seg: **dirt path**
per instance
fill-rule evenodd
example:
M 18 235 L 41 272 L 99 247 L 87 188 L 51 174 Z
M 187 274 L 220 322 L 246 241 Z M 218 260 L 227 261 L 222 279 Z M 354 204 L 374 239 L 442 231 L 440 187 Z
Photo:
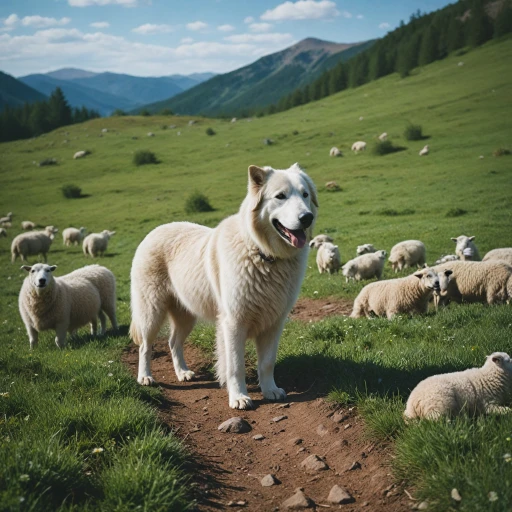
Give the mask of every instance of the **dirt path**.
M 162 420 L 172 427 L 190 449 L 195 458 L 193 470 L 197 487 L 198 509 L 202 511 L 234 510 L 257 511 L 286 510 L 282 503 L 300 488 L 314 503 L 312 510 L 321 510 L 327 507 L 349 511 L 363 510 L 385 512 L 400 512 L 410 509 L 410 503 L 400 484 L 395 488 L 389 465 L 391 452 L 386 443 L 375 443 L 365 438 L 362 421 L 353 409 L 330 407 L 306 380 L 304 389 L 294 388 L 292 383 L 283 382 L 278 373 L 277 379 L 289 392 L 287 403 L 272 403 L 262 400 L 254 378 L 249 378 L 249 391 L 257 409 L 250 411 L 234 411 L 228 407 L 227 394 L 213 379 L 210 372 L 212 361 L 206 359 L 201 350 L 187 345 L 185 353 L 188 366 L 196 372 L 197 380 L 186 383 L 179 383 L 175 376 L 166 340 L 158 340 L 155 346 L 152 365 L 153 375 L 161 389 L 165 399 L 160 408 Z M 234 416 L 241 416 L 251 425 L 252 430 L 244 434 L 222 433 L 216 429 L 222 422 Z M 351 503 L 343 505 L 328 504 L 327 497 L 332 487 L 337 484 L 347 490 L 354 499 Z M 324 459 L 329 469 L 309 473 L 300 464 L 313 453 Z M 139 349 L 132 344 L 124 354 L 124 361 L 136 376 Z M 273 474 L 280 483 L 269 487 L 263 487 L 260 481 L 267 474 Z M 306 319 L 314 318 L 313 312 L 298 308 Z M 254 440 L 254 435 L 261 435 L 264 439 Z M 274 421 L 278 417 L 285 417 L 279 421 Z

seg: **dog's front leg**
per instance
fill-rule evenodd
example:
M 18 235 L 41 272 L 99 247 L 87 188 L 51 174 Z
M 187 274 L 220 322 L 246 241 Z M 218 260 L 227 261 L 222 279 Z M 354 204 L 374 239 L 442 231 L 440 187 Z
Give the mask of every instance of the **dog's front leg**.
M 155 382 L 151 374 L 151 367 L 152 345 L 145 339 L 139 348 L 138 382 L 143 385 L 148 386 L 154 384 Z
M 279 340 L 284 326 L 284 319 L 256 337 L 256 347 L 258 358 L 258 371 L 259 383 L 264 397 L 271 400 L 282 400 L 286 399 L 286 392 L 281 388 L 277 387 L 274 378 L 274 368 L 276 359 Z

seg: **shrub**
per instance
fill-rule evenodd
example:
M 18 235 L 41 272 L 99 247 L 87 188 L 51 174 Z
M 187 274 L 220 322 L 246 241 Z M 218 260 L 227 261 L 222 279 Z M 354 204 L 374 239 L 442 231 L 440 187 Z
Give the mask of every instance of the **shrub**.
M 467 210 L 466 210 L 459 208 L 452 208 L 446 213 L 446 217 L 456 217 L 464 215 L 468 213 Z
M 153 115 L 146 109 L 144 109 L 139 112 L 140 117 L 141 116 L 145 116 L 145 117 Z
M 396 216 L 411 215 L 415 213 L 415 211 L 416 210 L 410 209 L 397 210 L 388 208 L 386 209 L 382 209 L 376 212 L 378 215 L 389 216 Z
M 404 132 L 404 137 L 408 140 L 421 140 L 424 138 L 422 133 L 422 129 L 421 125 L 419 125 L 409 124 L 406 128 Z
M 189 213 L 206 212 L 210 212 L 214 210 L 206 196 L 200 192 L 196 191 L 189 196 L 186 200 L 185 205 L 185 212 L 191 214 Z
M 138 150 L 134 155 L 133 159 L 133 163 L 138 166 L 149 164 L 155 164 L 159 163 L 159 161 L 154 153 L 150 151 L 146 150 Z
M 172 110 L 168 108 L 164 108 L 160 113 L 160 115 L 168 116 L 172 116 L 173 114 Z
M 40 167 L 44 166 L 57 165 L 58 163 L 56 159 L 54 158 L 46 158 L 38 163 L 39 168 Z
M 67 184 L 69 185 L 62 186 L 61 189 L 64 196 L 64 197 L 69 198 L 80 198 L 82 194 L 82 189 L 79 187 L 73 184 Z
M 499 148 L 495 150 L 494 149 L 493 156 L 497 157 L 511 154 L 511 151 L 507 149 L 503 148 Z
M 400 150 L 399 148 L 393 145 L 393 143 L 389 140 L 385 140 L 381 141 L 377 141 L 375 145 L 372 150 L 373 154 L 381 156 L 395 152 Z
M 121 109 L 116 109 L 111 113 L 111 117 L 121 116 L 125 116 L 127 115 L 125 111 Z
M 216 134 L 216 132 L 210 127 L 209 126 L 206 130 L 206 134 L 210 136 L 212 136 Z

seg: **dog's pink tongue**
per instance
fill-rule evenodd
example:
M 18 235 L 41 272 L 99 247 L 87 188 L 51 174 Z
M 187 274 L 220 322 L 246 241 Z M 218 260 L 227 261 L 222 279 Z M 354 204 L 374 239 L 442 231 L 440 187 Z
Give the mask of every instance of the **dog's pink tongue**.
M 291 241 L 293 245 L 297 248 L 303 248 L 306 242 L 306 235 L 304 231 L 302 230 L 297 230 L 293 231 L 291 230 L 287 230 L 290 236 Z

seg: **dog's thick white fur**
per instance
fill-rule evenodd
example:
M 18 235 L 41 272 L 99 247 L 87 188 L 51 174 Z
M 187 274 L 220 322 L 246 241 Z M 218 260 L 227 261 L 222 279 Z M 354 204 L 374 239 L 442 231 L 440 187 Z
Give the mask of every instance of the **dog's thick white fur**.
M 249 409 L 253 405 L 246 388 L 244 358 L 246 339 L 254 338 L 257 350 L 259 383 L 264 397 L 273 400 L 285 399 L 286 393 L 274 382 L 274 368 L 279 340 L 285 320 L 297 298 L 304 275 L 318 203 L 314 183 L 295 163 L 287 171 L 249 166 L 248 193 L 238 213 L 225 219 L 214 229 L 187 222 L 178 222 L 162 225 L 150 232 L 138 247 L 133 260 L 131 274 L 131 297 L 132 319 L 129 335 L 140 346 L 138 380 L 143 385 L 153 384 L 150 368 L 152 345 L 164 320 L 169 319 L 171 330 L 169 341 L 175 372 L 180 381 L 191 380 L 194 376 L 184 361 L 183 344 L 198 318 L 216 322 L 217 378 L 229 393 L 229 406 L 235 409 Z

